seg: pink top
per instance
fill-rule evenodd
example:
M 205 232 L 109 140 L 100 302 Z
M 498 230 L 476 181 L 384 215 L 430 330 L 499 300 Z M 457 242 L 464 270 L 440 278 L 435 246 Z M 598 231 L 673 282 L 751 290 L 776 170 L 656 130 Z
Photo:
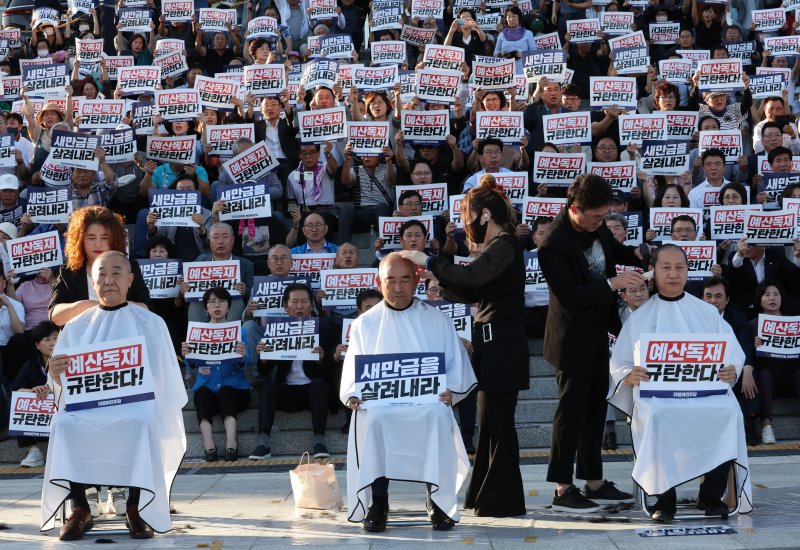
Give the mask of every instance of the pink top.
M 25 329 L 30 330 L 38 324 L 48 320 L 48 307 L 52 294 L 52 283 L 39 283 L 35 279 L 22 283 L 16 290 L 17 299 L 23 304 L 25 311 Z

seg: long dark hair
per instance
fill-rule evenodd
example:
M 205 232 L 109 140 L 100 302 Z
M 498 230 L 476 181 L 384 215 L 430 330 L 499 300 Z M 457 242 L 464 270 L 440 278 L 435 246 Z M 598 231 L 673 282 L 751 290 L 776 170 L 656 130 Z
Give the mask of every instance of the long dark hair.
M 484 209 L 489 210 L 493 219 L 508 233 L 515 233 L 517 214 L 503 190 L 498 186 L 495 178 L 490 174 L 483 174 L 480 179 L 478 185 L 468 190 L 461 203 L 461 214 L 467 236 L 472 240 L 471 230 L 469 222 L 471 212 L 479 213 Z

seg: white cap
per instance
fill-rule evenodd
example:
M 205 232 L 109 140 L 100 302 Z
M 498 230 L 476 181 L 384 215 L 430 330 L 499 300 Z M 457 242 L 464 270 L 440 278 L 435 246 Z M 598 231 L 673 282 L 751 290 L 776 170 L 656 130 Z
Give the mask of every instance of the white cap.
M 0 190 L 19 190 L 19 181 L 17 177 L 13 174 L 4 174 L 0 176 Z
M 17 229 L 15 225 L 9 222 L 2 222 L 0 225 L 0 232 L 4 233 L 11 239 L 17 239 Z

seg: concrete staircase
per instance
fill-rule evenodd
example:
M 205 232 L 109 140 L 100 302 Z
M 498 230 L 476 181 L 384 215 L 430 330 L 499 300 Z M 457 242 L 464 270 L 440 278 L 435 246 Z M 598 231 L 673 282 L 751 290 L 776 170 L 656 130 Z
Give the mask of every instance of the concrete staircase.
M 554 369 L 543 360 L 541 340 L 529 340 L 530 358 L 529 365 L 530 389 L 520 394 L 516 417 L 520 446 L 524 449 L 547 449 L 550 445 L 553 416 L 557 402 L 557 388 Z M 278 412 L 272 434 L 271 447 L 274 456 L 298 457 L 301 453 L 312 450 L 312 437 L 310 412 L 284 413 Z M 780 443 L 789 440 L 800 440 L 800 399 L 777 400 L 774 406 L 774 431 Z M 253 390 L 250 408 L 238 417 L 238 445 L 241 455 L 245 457 L 256 447 L 258 390 Z M 188 444 L 187 458 L 203 457 L 203 446 L 191 396 L 189 403 L 183 412 Z M 327 444 L 332 454 L 346 454 L 347 436 L 339 431 L 345 420 L 345 412 L 341 409 L 337 414 L 328 416 Z M 0 463 L 18 464 L 25 453 L 17 448 L 16 439 L 0 442 Z M 356 234 L 353 240 L 360 250 L 360 265 L 372 265 L 375 259 L 369 234 Z M 630 433 L 623 420 L 617 423 L 618 440 L 621 445 L 630 445 Z M 224 452 L 224 432 L 221 421 L 215 417 L 215 440 L 220 451 Z

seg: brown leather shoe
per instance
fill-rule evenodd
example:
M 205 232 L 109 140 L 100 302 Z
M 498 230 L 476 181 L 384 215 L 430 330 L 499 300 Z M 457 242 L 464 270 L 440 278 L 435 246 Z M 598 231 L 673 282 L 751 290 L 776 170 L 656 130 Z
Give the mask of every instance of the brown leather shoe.
M 129 529 L 130 536 L 134 539 L 148 539 L 154 537 L 154 532 L 140 517 L 138 509 L 138 505 L 127 506 L 126 514 L 127 520 L 126 525 Z
M 70 517 L 60 529 L 59 540 L 64 541 L 72 541 L 81 539 L 86 531 L 90 530 L 93 526 L 93 519 L 90 511 L 77 506 L 74 506 Z

